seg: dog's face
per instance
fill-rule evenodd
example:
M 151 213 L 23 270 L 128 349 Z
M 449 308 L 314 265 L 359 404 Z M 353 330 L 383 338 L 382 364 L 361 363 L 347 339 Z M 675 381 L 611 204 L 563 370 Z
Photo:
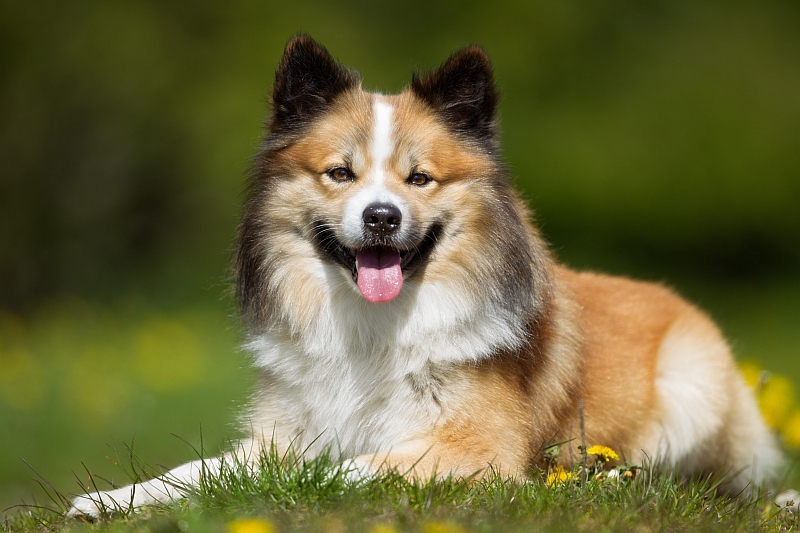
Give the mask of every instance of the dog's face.
M 493 162 L 448 132 L 429 107 L 410 91 L 396 96 L 380 96 L 363 92 L 359 89 L 343 94 L 328 111 L 310 125 L 305 135 L 279 155 L 291 178 L 281 184 L 282 200 L 275 208 L 284 213 L 288 221 L 302 213 L 303 236 L 323 259 L 339 266 L 355 283 L 363 297 L 372 302 L 391 301 L 399 295 L 404 281 L 422 273 L 434 252 L 439 256 L 458 255 L 458 249 L 446 250 L 455 232 L 473 232 L 476 240 L 481 238 L 479 218 L 484 206 L 468 199 L 480 187 L 479 180 L 497 171 Z
M 519 280 L 529 279 L 531 266 L 522 207 L 507 181 L 495 138 L 494 116 L 497 99 L 490 63 L 482 50 L 470 47 L 455 54 L 436 72 L 414 76 L 410 87 L 398 95 L 387 96 L 362 91 L 357 75 L 338 64 L 326 50 L 308 37 L 300 36 L 289 42 L 276 76 L 269 136 L 256 161 L 254 190 L 241 230 L 237 270 L 240 294 L 246 309 L 255 292 L 266 290 L 277 271 L 294 269 L 294 284 L 305 287 L 346 283 L 353 293 L 372 303 L 391 302 L 403 293 L 404 284 L 441 283 L 469 293 L 470 297 L 502 292 L 515 272 Z M 331 268 L 338 274 L 331 280 Z

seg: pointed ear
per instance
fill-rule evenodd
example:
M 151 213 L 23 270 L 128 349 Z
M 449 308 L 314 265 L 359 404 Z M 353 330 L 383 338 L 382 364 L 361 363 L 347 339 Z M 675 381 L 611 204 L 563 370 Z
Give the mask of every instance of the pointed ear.
M 287 43 L 276 77 L 272 95 L 272 113 L 269 126 L 271 131 L 290 130 L 297 128 L 326 108 L 337 95 L 360 84 L 358 74 L 349 70 L 336 61 L 324 47 L 306 35 L 298 34 Z
M 456 132 L 463 133 L 482 139 L 492 137 L 494 133 L 494 120 L 496 107 L 499 96 L 494 84 L 491 63 L 485 51 L 478 47 L 472 46 L 461 50 L 450 56 L 439 69 L 428 73 L 413 75 L 411 86 L 413 93 L 433 107 Z

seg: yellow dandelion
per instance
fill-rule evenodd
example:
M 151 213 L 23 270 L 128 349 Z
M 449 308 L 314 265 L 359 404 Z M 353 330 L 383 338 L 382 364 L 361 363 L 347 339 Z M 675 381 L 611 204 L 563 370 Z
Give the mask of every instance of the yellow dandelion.
M 757 363 L 750 361 L 744 361 L 739 364 L 739 369 L 748 386 L 755 390 L 759 387 L 763 374 L 763 370 Z
M 765 420 L 769 426 L 775 429 L 781 428 L 785 423 L 796 404 L 795 393 L 794 387 L 790 380 L 783 376 L 773 374 L 765 384 L 760 392 L 758 400 L 761 412 Z
M 618 454 L 612 449 L 610 447 L 598 445 L 594 445 L 587 449 L 586 453 L 589 455 L 594 455 L 598 461 L 605 463 L 614 460 L 618 460 L 619 458 Z
M 425 524 L 422 529 L 422 533 L 467 533 L 467 530 L 462 526 L 454 522 L 448 521 L 433 521 Z
M 796 448 L 800 448 L 800 408 L 797 408 L 788 418 L 788 419 L 783 426 L 782 433 L 785 442 L 789 447 Z
M 230 522 L 227 526 L 227 533 L 274 533 L 277 529 L 274 524 L 274 523 L 268 520 L 255 518 L 251 518 L 247 519 L 240 519 Z
M 552 486 L 563 484 L 572 479 L 574 476 L 573 472 L 569 472 L 564 470 L 563 466 L 558 466 L 551 470 L 549 474 L 546 482 L 548 487 L 554 487 Z

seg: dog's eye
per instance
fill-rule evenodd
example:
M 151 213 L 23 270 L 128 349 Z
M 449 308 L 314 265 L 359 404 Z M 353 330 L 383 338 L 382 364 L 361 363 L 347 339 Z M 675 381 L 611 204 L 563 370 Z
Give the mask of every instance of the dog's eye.
M 328 176 L 335 181 L 340 182 L 351 181 L 354 177 L 352 171 L 347 168 L 343 167 L 336 167 L 326 172 Z
M 421 172 L 413 172 L 407 180 L 408 183 L 413 185 L 420 186 L 426 185 L 428 183 L 433 179 L 426 174 Z

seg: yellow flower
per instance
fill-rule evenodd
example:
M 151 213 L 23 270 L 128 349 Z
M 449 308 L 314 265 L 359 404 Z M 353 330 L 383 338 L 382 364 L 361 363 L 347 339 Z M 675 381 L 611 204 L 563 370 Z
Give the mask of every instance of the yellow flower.
M 603 462 L 603 463 L 619 459 L 618 454 L 614 450 L 609 447 L 605 446 L 595 445 L 587 449 L 587 454 L 596 456 L 597 460 Z
M 240 519 L 230 522 L 227 527 L 228 533 L 274 533 L 276 530 L 275 524 L 265 519 L 251 518 L 249 519 Z
M 429 522 L 423 526 L 422 531 L 424 533 L 467 533 L 467 530 L 462 526 L 456 523 L 448 521 L 432 521 L 434 522 Z
M 783 376 L 769 373 L 762 369 L 758 364 L 751 361 L 746 361 L 739 364 L 739 368 L 747 384 L 756 392 L 761 413 L 768 425 L 772 428 L 778 430 L 783 427 L 788 427 L 790 416 L 796 405 L 795 389 L 791 381 Z M 788 439 L 787 443 L 795 441 L 784 435 Z M 790 429 L 791 435 L 795 435 Z
M 795 448 L 800 448 L 800 407 L 791 414 L 786 422 L 783 426 L 782 434 L 785 442 L 788 446 Z
M 765 384 L 762 389 L 758 397 L 760 409 L 765 420 L 769 426 L 775 429 L 779 429 L 783 426 L 796 403 L 794 387 L 790 380 L 783 376 L 773 374 Z
M 762 379 L 763 370 L 757 363 L 750 361 L 744 361 L 739 364 L 739 369 L 748 386 L 755 390 L 758 388 Z
M 563 484 L 572 479 L 574 476 L 573 472 L 566 472 L 562 466 L 556 466 L 549 474 L 546 482 L 548 487 L 552 487 L 556 485 Z

